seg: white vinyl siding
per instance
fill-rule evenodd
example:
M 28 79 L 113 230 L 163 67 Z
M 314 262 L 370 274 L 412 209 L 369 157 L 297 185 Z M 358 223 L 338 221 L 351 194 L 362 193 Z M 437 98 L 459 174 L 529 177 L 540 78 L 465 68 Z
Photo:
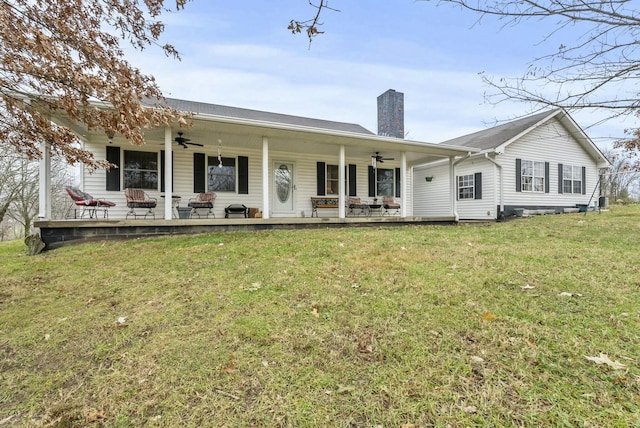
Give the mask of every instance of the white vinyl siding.
M 474 177 L 479 172 L 482 177 L 482 199 L 475 199 L 475 195 L 469 199 L 457 200 L 457 209 L 458 215 L 461 220 L 492 220 L 497 218 L 497 207 L 498 203 L 497 196 L 497 183 L 499 180 L 495 165 L 482 157 L 468 159 L 458 164 L 455 171 L 457 176 L 470 176 Z
M 449 177 L 449 165 L 448 160 L 427 165 L 417 167 L 413 169 L 412 190 L 413 210 L 413 215 L 423 217 L 435 217 L 452 216 L 451 205 L 451 187 Z M 427 181 L 425 177 L 432 177 L 431 181 Z
M 566 207 L 588 203 L 589 197 L 579 193 L 564 194 L 558 192 L 558 164 L 581 165 L 586 166 L 586 187 L 588 196 L 595 189 L 598 179 L 598 173 L 596 162 L 557 120 L 553 120 L 538 127 L 506 147 L 504 154 L 497 156 L 496 160 L 502 165 L 504 181 L 503 185 L 505 205 L 518 206 L 555 206 Z M 542 162 L 549 162 L 549 193 L 541 192 L 516 192 L 516 159 L 531 160 Z M 489 182 L 485 180 L 485 189 Z

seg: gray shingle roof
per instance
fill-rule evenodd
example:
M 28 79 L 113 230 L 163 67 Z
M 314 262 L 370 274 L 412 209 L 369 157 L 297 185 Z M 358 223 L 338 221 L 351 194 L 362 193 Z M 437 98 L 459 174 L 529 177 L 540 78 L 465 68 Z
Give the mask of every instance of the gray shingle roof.
M 348 123 L 324 120 L 303 117 L 269 112 L 226 106 L 221 105 L 190 101 L 171 98 L 166 98 L 167 104 L 171 107 L 179 111 L 218 116 L 239 119 L 253 120 L 271 123 L 317 128 L 337 131 L 350 132 L 362 134 L 376 135 L 360 125 Z
M 561 109 L 556 109 L 543 112 L 484 130 L 442 142 L 441 144 L 477 148 L 483 150 L 493 149 L 498 147 L 508 141 L 540 122 L 546 118 L 556 114 Z

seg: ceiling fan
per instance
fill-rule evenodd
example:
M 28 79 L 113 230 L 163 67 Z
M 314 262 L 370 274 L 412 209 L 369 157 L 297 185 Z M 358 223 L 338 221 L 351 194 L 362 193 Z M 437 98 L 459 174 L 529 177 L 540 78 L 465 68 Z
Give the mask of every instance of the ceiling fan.
M 177 144 L 182 145 L 186 150 L 187 146 L 187 145 L 191 145 L 203 147 L 203 144 L 195 143 L 191 142 L 191 140 L 187 138 L 183 137 L 183 132 L 178 132 L 178 135 L 174 140 Z
M 376 152 L 375 155 L 372 155 L 372 163 L 382 163 L 386 160 L 395 160 L 395 158 L 390 158 L 384 157 L 379 154 L 379 152 Z

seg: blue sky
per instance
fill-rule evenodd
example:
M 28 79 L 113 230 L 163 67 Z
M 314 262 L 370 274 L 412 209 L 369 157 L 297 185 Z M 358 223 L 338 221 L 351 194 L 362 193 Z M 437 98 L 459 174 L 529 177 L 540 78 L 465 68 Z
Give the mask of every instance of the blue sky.
M 361 124 L 376 132 L 376 97 L 388 89 L 394 89 L 405 94 L 405 130 L 409 139 L 436 143 L 482 129 L 499 122 L 532 112 L 533 106 L 521 103 L 505 102 L 495 105 L 485 103 L 483 94 L 488 90 L 477 73 L 483 72 L 495 76 L 521 76 L 534 58 L 554 51 L 564 37 L 578 37 L 567 32 L 541 44 L 545 36 L 554 28 L 555 22 L 526 22 L 514 27 L 505 27 L 497 19 L 484 19 L 478 23 L 478 15 L 450 6 L 411 0 L 376 1 L 350 0 L 333 0 L 328 4 L 341 12 L 324 11 L 322 18 L 324 34 L 317 37 L 310 47 L 304 35 L 293 36 L 287 29 L 289 20 L 311 17 L 315 13 L 306 0 L 254 1 L 192 0 L 182 12 L 162 17 L 167 26 L 163 38 L 181 51 L 182 61 L 178 62 L 165 57 L 158 49 L 148 49 L 141 53 L 130 54 L 128 59 L 145 73 L 154 75 L 166 96 L 190 100 Z M 611 139 L 622 137 L 624 128 L 634 126 L 634 122 L 618 120 L 594 127 L 589 127 L 607 114 L 578 112 L 572 115 L 599 146 L 606 147 Z

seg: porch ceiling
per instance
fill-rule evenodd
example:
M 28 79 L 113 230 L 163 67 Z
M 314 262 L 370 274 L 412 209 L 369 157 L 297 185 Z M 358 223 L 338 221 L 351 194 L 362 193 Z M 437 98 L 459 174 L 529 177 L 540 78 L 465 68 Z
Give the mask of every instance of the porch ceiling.
M 203 144 L 207 152 L 218 148 L 218 139 L 222 140 L 222 149 L 232 147 L 261 149 L 263 136 L 268 139 L 270 151 L 279 151 L 315 154 L 337 159 L 339 155 L 339 146 L 344 144 L 346 157 L 369 159 L 376 151 L 386 157 L 391 157 L 399 161 L 402 152 L 406 153 L 408 166 L 421 164 L 452 156 L 458 156 L 479 151 L 473 148 L 443 145 L 365 134 L 253 120 L 239 119 L 229 117 L 198 114 L 194 118 L 193 125 L 188 128 L 173 127 L 172 138 L 176 136 L 179 130 L 193 142 Z M 106 137 L 102 131 L 88 131 L 86 127 L 71 123 L 63 117 L 51 117 L 55 122 L 71 129 L 83 138 L 98 139 Z M 147 145 L 164 149 L 164 128 L 155 128 L 144 131 Z M 184 150 L 179 146 L 174 144 L 174 151 Z M 199 150 L 198 146 L 189 146 L 188 150 Z

